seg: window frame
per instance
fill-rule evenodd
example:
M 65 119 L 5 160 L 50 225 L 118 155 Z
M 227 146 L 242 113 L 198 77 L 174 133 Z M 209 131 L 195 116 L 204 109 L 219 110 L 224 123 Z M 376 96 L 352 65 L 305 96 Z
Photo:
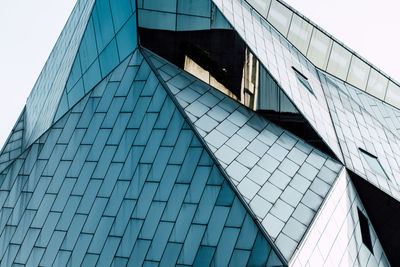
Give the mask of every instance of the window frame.
M 292 67 L 292 68 L 298 80 L 311 94 L 315 96 L 314 92 L 309 82 L 308 83 L 308 78 L 293 66 Z
M 359 148 L 359 150 L 364 158 L 368 166 L 372 171 L 374 173 L 377 175 L 381 176 L 389 180 L 391 180 L 379 160 L 378 157 L 361 148 Z M 384 174 L 384 176 L 372 166 L 367 158 L 368 157 L 375 159 L 375 160 L 380 168 L 382 173 Z

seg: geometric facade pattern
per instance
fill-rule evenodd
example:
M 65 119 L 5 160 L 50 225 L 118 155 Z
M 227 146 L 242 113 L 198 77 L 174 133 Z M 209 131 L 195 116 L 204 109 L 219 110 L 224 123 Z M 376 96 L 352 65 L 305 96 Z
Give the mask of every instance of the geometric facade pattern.
M 349 266 L 399 266 L 400 212 L 400 91 L 398 85 L 371 65 L 279 0 L 79 0 L 76 5 L 0 154 L 0 262 L 5 266 Z
M 152 54 L 149 59 L 158 66 L 158 71 L 184 110 L 236 187 L 261 222 L 265 230 L 287 259 L 291 257 L 303 235 L 306 231 L 327 194 L 342 169 L 342 165 L 283 129 L 251 111 L 243 107 L 225 95 Z
M 224 266 L 228 264 L 282 266 L 281 261 L 221 172 L 164 89 L 139 52 L 129 56 L 120 66 L 57 122 L 2 174 L 1 197 L 2 211 L 1 222 L 1 260 L 8 266 L 14 264 L 67 266 L 81 266 L 96 265 L 101 266 L 120 265 L 139 266 L 149 264 L 173 265 L 177 264 L 205 266 L 209 265 Z

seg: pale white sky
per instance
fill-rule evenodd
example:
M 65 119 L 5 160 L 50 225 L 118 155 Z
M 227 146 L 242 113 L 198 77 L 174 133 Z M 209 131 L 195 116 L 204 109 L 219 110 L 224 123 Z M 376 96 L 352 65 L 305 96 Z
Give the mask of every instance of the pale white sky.
M 77 0 L 0 0 L 1 7 L 0 14 L 0 149 L 7 138 L 18 117 L 35 82 L 76 1 Z M 399 32 L 400 20 L 400 0 L 285 0 L 291 5 L 320 26 L 396 80 L 400 82 L 400 69 L 398 65 L 400 61 L 400 36 Z

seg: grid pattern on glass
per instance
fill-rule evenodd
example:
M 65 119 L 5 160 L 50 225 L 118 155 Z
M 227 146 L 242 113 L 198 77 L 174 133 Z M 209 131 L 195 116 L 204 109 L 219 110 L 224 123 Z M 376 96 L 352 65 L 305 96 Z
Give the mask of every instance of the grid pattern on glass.
M 338 88 L 345 90 L 344 92 L 363 108 L 372 116 L 393 133 L 393 134 L 398 135 L 400 134 L 400 110 L 387 103 L 372 96 L 348 84 L 343 87 Z M 335 81 L 327 76 L 327 82 L 332 84 L 334 86 L 336 85 Z
M 243 0 L 212 0 L 243 39 L 260 62 L 270 73 L 280 87 L 294 104 L 299 111 L 307 120 L 324 142 L 328 145 L 338 158 L 342 160 L 342 155 L 330 116 L 325 97 L 315 67 L 283 37 L 264 19 Z M 313 88 L 314 96 L 309 94 L 305 88 L 299 82 L 295 74 L 289 66 L 293 66 L 306 76 L 308 77 L 308 81 Z M 243 20 L 247 22 L 244 25 Z
M 19 156 L 22 152 L 23 141 L 24 121 L 24 117 L 25 109 L 24 109 L 18 119 L 17 122 L 12 130 L 1 151 L 0 152 L 0 173 Z
M 0 259 L 3 265 L 52 266 L 116 266 L 170 265 L 227 266 L 232 262 L 241 266 L 284 266 L 251 216 L 172 100 L 139 52 L 128 58 L 128 64 L 123 63 L 71 109 L 22 155 L 1 174 L 0 193 L 2 202 Z M 131 80 L 131 71 L 136 75 Z
M 367 218 L 359 208 L 357 208 L 359 221 L 363 244 L 371 251 L 371 253 L 373 252 L 373 248 L 371 238 L 369 226 L 369 221 Z
M 362 149 L 359 149 L 361 153 L 368 165 L 373 171 L 379 175 L 388 179 L 389 179 L 387 175 L 379 161 L 377 157 Z
M 358 102 L 354 93 L 349 93 L 351 87 L 343 82 L 331 76 L 328 79 L 325 73 L 320 72 L 321 81 L 323 85 L 332 117 L 338 137 L 344 156 L 346 166 L 351 170 L 394 198 L 400 200 L 399 180 L 400 174 L 400 153 L 400 140 L 396 131 L 392 128 L 386 127 L 384 123 L 377 119 L 378 115 L 372 115 L 363 107 L 362 102 Z M 368 164 L 365 159 L 361 154 L 359 148 L 374 154 L 379 158 L 381 164 L 386 174 L 385 176 L 378 175 Z M 374 109 L 380 108 L 380 106 L 375 106 Z M 384 112 L 383 108 L 380 112 Z
M 352 266 L 356 265 L 365 266 L 383 266 L 387 267 L 391 266 L 375 231 L 371 225 L 370 230 L 371 250 L 364 246 L 360 229 L 358 209 L 365 214 L 365 210 L 357 191 L 346 172 L 344 170 L 333 187 L 313 225 L 289 265 L 294 267 L 313 266 Z M 307 216 L 306 212 L 303 216 Z
M 67 82 L 73 63 L 88 21 L 90 16 L 91 11 L 95 1 L 93 0 L 79 0 L 75 6 L 47 61 L 32 90 L 27 100 L 25 114 L 25 122 L 24 141 L 23 148 L 27 147 L 47 130 L 51 126 L 56 111 L 57 105 L 55 105 L 60 99 Z
M 247 3 L 265 18 L 276 29 L 286 38 L 304 55 L 319 68 L 363 90 L 368 82 L 373 87 L 376 81 L 374 77 L 365 76 L 365 69 L 371 69 L 379 73 L 382 73 L 380 70 L 364 59 L 363 59 L 353 51 L 327 33 L 315 24 L 311 22 L 298 12 L 281 0 L 271 0 L 270 7 L 279 6 L 279 13 L 274 9 L 270 8 L 268 12 L 253 0 L 253 1 L 246 0 Z M 385 87 L 383 88 L 378 83 L 377 88 L 371 88 L 368 93 L 397 107 L 400 108 L 399 100 L 400 96 L 394 99 L 386 100 L 385 96 L 389 90 Z M 381 74 L 381 83 L 384 84 L 391 80 L 387 75 Z M 400 95 L 400 86 L 393 82 L 396 96 Z M 349 62 L 351 58 L 355 58 L 358 62 L 356 62 L 357 66 L 350 66 Z M 285 22 L 287 17 L 293 17 L 288 26 Z M 271 16 L 270 13 L 280 15 L 278 20 L 274 18 L 277 16 Z M 310 38 L 312 32 L 314 38 Z M 330 48 L 332 46 L 332 53 Z
M 105 77 L 131 53 L 137 46 L 137 32 L 135 3 L 128 0 L 119 1 L 109 0 L 98 0 L 95 4 L 87 25 L 68 80 L 58 108 L 54 118 L 54 122 L 58 120 L 62 115 L 72 107 L 98 83 Z
M 311 223 L 313 218 L 338 175 L 342 165 L 304 142 L 297 137 L 275 125 L 232 99 L 152 53 L 148 51 L 149 58 L 176 98 L 206 143 L 228 175 L 238 191 L 244 198 L 282 254 L 289 261 L 292 255 Z M 304 219 L 302 211 L 306 211 L 309 216 Z
M 294 67 L 292 66 L 293 71 L 295 72 L 296 76 L 300 82 L 308 91 L 314 95 L 314 93 L 311 87 L 311 86 L 308 81 L 308 78 L 306 77 L 299 71 Z

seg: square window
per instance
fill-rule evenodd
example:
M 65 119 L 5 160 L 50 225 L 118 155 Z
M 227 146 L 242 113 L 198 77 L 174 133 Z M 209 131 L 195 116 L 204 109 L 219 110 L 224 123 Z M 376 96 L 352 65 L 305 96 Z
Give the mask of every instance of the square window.
M 369 222 L 367 217 L 361 212 L 359 208 L 357 208 L 358 212 L 358 217 L 359 217 L 362 240 L 364 244 L 370 251 L 373 255 L 373 250 L 370 232 L 369 227 Z
M 314 93 L 311 86 L 308 81 L 308 78 L 305 76 L 299 71 L 294 67 L 292 65 L 292 68 L 294 71 L 296 75 L 296 76 L 300 82 L 308 91 L 314 95 Z
M 360 148 L 360 151 L 367 163 L 370 168 L 377 174 L 388 179 L 390 179 L 389 178 L 384 170 L 377 157 L 364 150 Z

